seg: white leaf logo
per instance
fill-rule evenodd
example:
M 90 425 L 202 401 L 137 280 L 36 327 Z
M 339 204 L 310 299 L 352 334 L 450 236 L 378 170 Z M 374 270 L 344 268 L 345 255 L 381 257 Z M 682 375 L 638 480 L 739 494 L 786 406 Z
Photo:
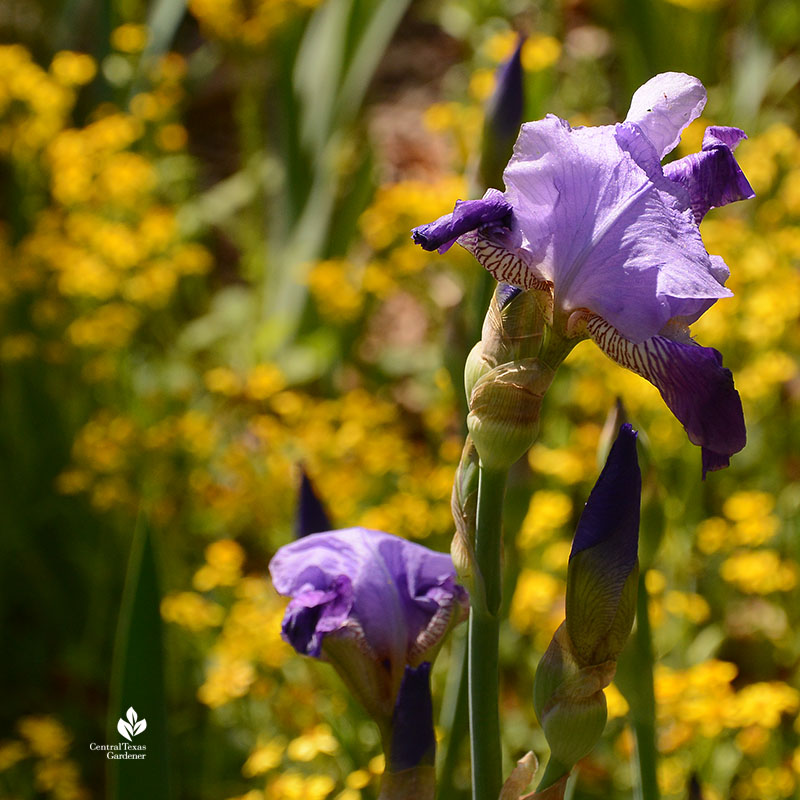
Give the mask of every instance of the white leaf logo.
M 120 718 L 117 725 L 118 732 L 128 741 L 132 741 L 132 737 L 138 735 L 144 731 L 147 727 L 145 718 L 139 719 L 137 714 L 133 707 L 129 707 L 126 713 L 126 719 Z
M 118 732 L 126 739 L 132 741 L 133 731 L 132 727 L 123 719 L 118 720 L 117 728 Z

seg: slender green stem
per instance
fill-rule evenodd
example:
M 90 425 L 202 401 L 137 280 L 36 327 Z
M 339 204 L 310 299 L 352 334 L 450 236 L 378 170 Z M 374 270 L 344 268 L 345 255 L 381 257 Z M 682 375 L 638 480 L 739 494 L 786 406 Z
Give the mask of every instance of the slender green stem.
M 499 642 L 499 616 L 502 583 L 501 552 L 502 509 L 507 472 L 486 470 L 481 464 L 479 475 L 475 549 L 477 566 L 481 573 L 485 589 L 485 598 L 474 598 L 469 620 L 469 667 L 470 727 L 472 751 L 472 800 L 495 800 L 499 795 L 502 784 L 502 759 L 498 707 L 499 685 L 498 650 Z
M 659 791 L 657 777 L 657 755 L 655 721 L 656 714 L 653 675 L 654 661 L 651 630 L 648 607 L 648 597 L 644 572 L 639 577 L 637 604 L 637 625 L 634 633 L 633 654 L 635 661 L 633 675 L 636 682 L 637 707 L 632 709 L 632 718 L 636 747 L 636 767 L 638 767 L 638 779 L 635 790 L 638 800 L 659 800 Z
M 468 732 L 468 665 L 466 636 L 454 637 L 451 659 L 452 666 L 448 674 L 448 681 L 443 700 L 440 716 L 440 726 L 447 732 L 440 758 L 437 783 L 437 800 L 455 800 L 459 795 L 454 782 L 454 778 L 462 747 Z

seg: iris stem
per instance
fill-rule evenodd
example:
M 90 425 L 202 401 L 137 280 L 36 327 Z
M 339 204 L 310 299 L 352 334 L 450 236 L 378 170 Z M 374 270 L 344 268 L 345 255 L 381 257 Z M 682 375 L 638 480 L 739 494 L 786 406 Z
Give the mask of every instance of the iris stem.
M 659 800 L 659 791 L 657 777 L 657 755 L 655 721 L 656 713 L 653 674 L 654 661 L 652 639 L 652 631 L 649 618 L 648 597 L 644 572 L 640 574 L 637 598 L 637 621 L 633 644 L 634 669 L 631 674 L 637 685 L 635 692 L 637 699 L 636 708 L 631 709 L 635 740 L 635 767 L 638 771 L 638 779 L 635 783 L 635 797 L 639 800 Z
M 506 470 L 487 470 L 481 464 L 479 474 L 475 545 L 476 562 L 485 586 L 485 599 L 474 597 L 469 619 L 469 706 L 472 764 L 472 800 L 495 800 L 499 795 L 502 785 L 502 759 L 498 705 L 499 695 L 499 613 L 502 596 L 501 546 L 502 542 L 502 512 L 507 474 Z
M 468 730 L 468 662 L 466 637 L 454 638 L 451 659 L 452 668 L 448 675 L 448 681 L 443 700 L 440 718 L 440 725 L 448 734 L 445 739 L 440 759 L 437 784 L 437 800 L 455 800 L 460 794 L 456 788 L 454 780 L 457 765 Z

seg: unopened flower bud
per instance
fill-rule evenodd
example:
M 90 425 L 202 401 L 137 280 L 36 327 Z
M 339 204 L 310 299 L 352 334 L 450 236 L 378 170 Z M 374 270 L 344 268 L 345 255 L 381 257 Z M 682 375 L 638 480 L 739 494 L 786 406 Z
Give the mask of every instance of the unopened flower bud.
M 551 750 L 551 754 L 542 786 L 546 786 L 568 773 L 575 764 L 592 750 L 601 736 L 607 720 L 607 704 L 602 690 L 610 683 L 614 673 L 613 661 L 594 666 L 581 667 L 574 658 L 565 623 L 561 623 L 537 669 L 534 687 L 534 707 Z
M 471 350 L 466 359 L 464 371 L 464 382 L 465 394 L 468 400 L 469 400 L 475 385 L 483 376 L 490 372 L 494 365 L 490 364 L 484 356 L 482 341 L 478 341 Z
M 484 186 L 501 186 L 503 170 L 509 158 L 522 121 L 524 100 L 523 71 L 521 61 L 521 49 L 526 37 L 520 35 L 516 48 L 508 60 L 499 67 L 496 78 L 496 87 L 487 104 L 478 174 L 479 179 Z
M 544 332 L 544 319 L 536 290 L 522 290 L 504 283 L 499 283 L 494 292 L 482 329 L 483 356 L 492 368 L 511 361 L 533 358 L 538 355 Z
M 431 663 L 424 662 L 417 667 L 406 666 L 393 713 L 392 722 L 393 731 L 391 745 L 387 758 L 388 771 L 397 772 L 424 764 L 433 766 L 436 746 L 433 723 L 433 707 L 430 684 Z
M 433 800 L 435 787 L 435 776 L 434 767 L 436 744 L 433 720 L 433 706 L 430 684 L 430 663 L 426 662 L 415 668 L 406 667 L 392 717 L 391 731 L 385 744 L 386 760 L 386 769 L 383 776 L 379 800 L 405 800 L 412 797 L 421 800 Z
M 481 339 L 469 353 L 465 366 L 465 385 L 466 395 L 469 400 L 476 383 L 491 370 L 503 364 L 519 360 L 535 358 L 539 352 L 543 336 L 544 320 L 540 304 L 535 291 L 525 291 L 501 282 L 495 290 L 484 320 Z
M 484 467 L 491 470 L 506 470 L 526 452 L 533 442 L 538 432 L 540 407 L 544 396 L 554 376 L 553 370 L 535 358 L 503 364 L 487 373 L 476 382 L 469 399 L 470 412 L 467 418 L 467 425 Z
M 617 659 L 628 637 L 634 619 L 638 581 L 638 537 L 640 512 L 641 480 L 636 449 L 636 434 L 628 423 L 621 427 L 609 454 L 606 464 L 587 502 L 574 538 L 568 566 L 566 609 L 567 627 L 576 657 L 581 665 L 594 664 Z
M 556 632 L 537 670 L 534 688 L 534 706 L 551 749 L 551 757 L 540 788 L 546 789 L 568 774 L 576 762 L 589 753 L 600 737 L 605 726 L 607 711 L 603 690 L 614 676 L 617 660 L 630 633 L 635 611 L 638 582 L 638 540 L 641 482 L 636 449 L 636 434 L 628 423 L 620 429 L 601 474 L 588 500 L 574 537 L 567 576 L 566 619 Z

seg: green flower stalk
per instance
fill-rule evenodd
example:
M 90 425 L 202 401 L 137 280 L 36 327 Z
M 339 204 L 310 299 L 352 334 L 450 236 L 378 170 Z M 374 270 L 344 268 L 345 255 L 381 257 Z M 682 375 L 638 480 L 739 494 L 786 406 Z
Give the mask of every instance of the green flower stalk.
M 574 537 L 567 576 L 566 619 L 556 632 L 537 670 L 534 687 L 534 706 L 552 753 L 538 791 L 552 790 L 555 798 L 575 764 L 592 750 L 602 734 L 608 716 L 604 691 L 615 674 L 617 660 L 629 636 L 635 615 L 638 583 L 638 542 L 641 484 L 636 447 L 636 434 L 629 424 L 623 424 L 601 474 L 589 498 Z
M 502 576 L 502 510 L 507 470 L 531 445 L 537 433 L 541 398 L 552 380 L 553 370 L 537 359 L 544 335 L 544 317 L 536 294 L 501 284 L 496 288 L 483 325 L 481 341 L 474 347 L 465 367 L 465 388 L 469 403 L 468 425 L 470 432 L 455 480 L 451 503 L 457 531 L 451 549 L 458 574 L 471 591 L 468 658 L 473 798 L 498 797 L 502 786 L 502 767 L 498 705 L 498 647 Z

